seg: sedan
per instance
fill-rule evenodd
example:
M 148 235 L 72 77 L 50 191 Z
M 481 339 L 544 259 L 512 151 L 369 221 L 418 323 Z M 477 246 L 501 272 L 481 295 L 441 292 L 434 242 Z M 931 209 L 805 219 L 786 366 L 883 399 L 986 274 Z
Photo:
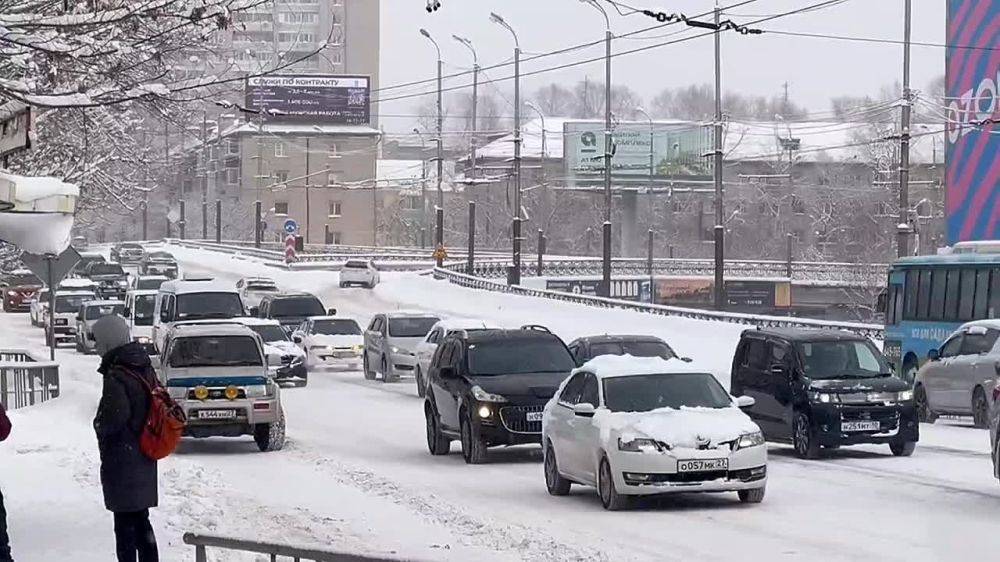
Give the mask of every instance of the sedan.
M 312 369 L 322 366 L 340 366 L 352 370 L 357 370 L 360 364 L 364 340 L 360 327 L 354 319 L 332 316 L 308 317 L 292 335 L 292 341 L 302 349 L 306 356 L 306 368 Z
M 949 337 L 939 349 L 932 349 L 929 353 L 928 361 L 919 369 L 915 379 L 914 393 L 919 417 L 922 422 L 933 423 L 939 415 L 953 415 L 972 416 L 975 427 L 986 428 L 989 424 L 989 413 L 997 371 L 1000 366 L 1000 319 L 975 321 L 965 324 Z
M 767 452 L 761 430 L 741 409 L 753 405 L 751 397 L 732 398 L 710 373 L 680 360 L 621 356 L 601 356 L 576 369 L 543 410 L 544 475 L 550 495 L 565 496 L 573 483 L 597 487 L 603 506 L 610 511 L 626 508 L 634 497 L 682 492 L 736 492 L 743 503 L 760 503 L 765 496 Z

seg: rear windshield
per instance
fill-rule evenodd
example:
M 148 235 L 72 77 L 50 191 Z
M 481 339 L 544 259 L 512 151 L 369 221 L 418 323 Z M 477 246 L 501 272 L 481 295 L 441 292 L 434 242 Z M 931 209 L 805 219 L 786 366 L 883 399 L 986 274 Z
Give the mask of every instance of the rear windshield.
M 137 250 L 141 250 L 142 248 L 140 245 L 136 244 L 129 243 L 125 243 L 120 246 L 120 249 Z
M 326 314 L 322 304 L 316 297 L 308 296 L 302 297 L 278 298 L 270 303 L 269 314 L 271 318 L 290 317 L 320 316 Z
M 534 339 L 518 341 L 507 340 L 494 342 L 484 342 L 469 345 L 468 361 L 470 374 L 478 376 L 531 373 L 556 372 L 568 372 L 575 368 L 575 363 L 568 351 L 562 343 L 552 339 Z
M 80 306 L 84 303 L 95 299 L 94 295 L 69 295 L 61 296 L 57 294 L 55 301 L 55 308 L 54 312 L 59 313 L 73 313 L 78 311 Z
M 656 357 L 667 359 L 677 357 L 672 349 L 666 344 L 662 342 L 648 341 L 618 341 L 616 342 L 606 342 L 592 343 L 590 347 L 592 356 L 609 355 L 629 355 L 637 357 Z
M 318 320 L 313 322 L 313 328 L 312 332 L 315 334 L 328 335 L 360 335 L 361 331 L 360 327 L 354 320 L 348 319 L 337 319 L 333 320 Z
M 399 317 L 389 319 L 388 332 L 390 336 L 399 337 L 424 337 L 439 320 L 437 317 Z
M 264 281 L 260 281 L 256 282 L 248 282 L 246 286 L 247 290 L 260 291 L 276 291 L 278 290 L 277 286 L 273 283 Z
M 152 326 L 154 317 L 155 295 L 144 295 L 142 296 L 136 296 L 134 301 L 133 320 L 134 324 L 138 326 Z
M 288 339 L 286 332 L 280 326 L 270 325 L 256 325 L 248 327 L 260 335 L 263 341 L 268 342 L 287 341 Z
M 604 379 L 605 404 L 608 409 L 614 412 L 645 412 L 661 408 L 679 409 L 683 407 L 723 408 L 731 406 L 731 401 L 727 393 L 711 374 L 654 374 L 650 375 L 615 377 Z
M 236 293 L 220 292 L 207 292 L 203 293 L 193 293 L 178 295 L 176 299 L 176 315 L 177 319 L 190 320 L 220 318 L 230 318 L 244 316 L 244 311 L 239 297 Z
M 3 280 L 7 285 L 12 287 L 17 286 L 43 285 L 42 281 L 36 276 L 33 274 L 27 273 L 25 274 L 14 274 L 3 277 Z
M 95 320 L 107 315 L 115 314 L 122 315 L 124 308 L 124 304 L 112 305 L 90 306 L 85 309 L 85 320 Z
M 172 344 L 169 359 L 170 366 L 175 368 L 196 367 L 253 366 L 263 366 L 263 361 L 259 349 L 254 339 L 246 336 L 223 336 L 219 337 L 201 337 L 179 338 Z
M 117 264 L 98 263 L 89 268 L 88 273 L 92 275 L 125 275 L 123 268 Z
M 136 289 L 141 290 L 157 290 L 164 283 L 165 279 L 150 279 L 139 279 L 137 282 Z
M 350 268 L 365 269 L 368 267 L 368 263 L 363 261 L 347 261 L 344 266 L 346 268 Z
M 173 262 L 174 258 L 171 254 L 159 252 L 155 252 L 150 254 L 146 254 L 149 261 L 164 261 Z

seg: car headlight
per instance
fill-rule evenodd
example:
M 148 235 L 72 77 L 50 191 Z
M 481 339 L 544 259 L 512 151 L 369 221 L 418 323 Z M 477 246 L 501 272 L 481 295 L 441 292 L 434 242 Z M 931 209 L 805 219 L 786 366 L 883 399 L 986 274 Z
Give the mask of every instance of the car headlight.
M 489 402 L 500 403 L 507 402 L 506 398 L 500 395 L 487 392 L 477 385 L 472 387 L 471 391 L 475 399 L 481 402 Z
M 168 387 L 168 392 L 171 398 L 176 399 L 185 399 L 187 395 L 188 389 L 185 387 Z
M 7 295 L 11 297 L 13 297 L 17 295 L 18 294 L 14 291 L 7 291 Z
M 207 387 L 201 385 L 194 388 L 194 397 L 199 400 L 206 400 L 209 395 L 209 391 Z
M 235 386 L 229 385 L 231 386 L 226 387 L 224 391 L 224 397 L 231 401 L 237 399 L 239 395 L 239 389 Z
M 663 445 L 653 439 L 643 438 L 629 438 L 627 439 L 619 437 L 618 442 L 618 447 L 620 451 L 629 452 L 661 452 L 663 449 Z
M 391 352 L 395 354 L 410 355 L 410 356 L 414 355 L 411 351 L 395 346 L 390 347 L 391 351 Z
M 742 435 L 737 443 L 737 449 L 743 449 L 765 444 L 765 439 L 762 432 L 757 431 L 750 433 L 746 433 Z
M 143 336 L 140 336 L 135 338 L 135 342 L 139 343 L 140 344 L 147 345 L 151 343 L 151 339 L 147 337 Z
M 251 385 L 246 387 L 246 394 L 248 398 L 265 398 L 273 396 L 273 389 L 271 384 L 267 384 L 265 385 Z
M 905 390 L 907 391 L 902 391 L 897 394 L 897 401 L 909 401 L 914 398 L 914 394 L 913 390 Z
M 836 403 L 840 402 L 839 395 L 835 394 L 820 392 L 812 391 L 808 393 L 808 397 L 810 401 L 824 403 Z
M 352 348 L 355 353 L 359 353 L 361 352 L 363 348 L 361 344 L 356 344 L 352 346 Z

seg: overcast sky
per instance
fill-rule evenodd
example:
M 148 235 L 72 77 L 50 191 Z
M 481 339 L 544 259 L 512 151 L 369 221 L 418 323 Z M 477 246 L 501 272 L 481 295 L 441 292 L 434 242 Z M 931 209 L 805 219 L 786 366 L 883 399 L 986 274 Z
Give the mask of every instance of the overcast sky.
M 382 2 L 381 51 L 381 87 L 434 77 L 435 73 L 435 48 L 417 31 L 424 26 L 441 45 L 446 75 L 471 67 L 471 53 L 452 38 L 452 34 L 464 35 L 476 45 L 481 65 L 486 66 L 512 59 L 513 39 L 507 31 L 488 20 L 491 11 L 496 11 L 517 31 L 525 57 L 603 38 L 604 19 L 596 9 L 577 0 L 443 0 L 441 9 L 430 15 L 425 10 L 425 0 L 388 0 Z M 902 46 L 889 44 L 873 44 L 774 35 L 744 36 L 729 32 L 722 39 L 724 89 L 772 96 L 780 93 L 784 82 L 790 83 L 790 98 L 811 111 L 828 111 L 831 96 L 877 94 L 880 87 L 901 79 Z M 612 83 L 629 85 L 647 102 L 665 88 L 713 81 L 713 42 L 707 37 L 614 58 Z M 902 40 L 904 0 L 848 0 L 825 9 L 776 19 L 758 27 L 768 29 Z M 945 42 L 945 0 L 913 0 L 913 41 Z M 525 95 L 552 81 L 570 86 L 586 76 L 603 82 L 604 62 L 596 62 L 523 79 Z M 944 48 L 913 47 L 912 87 L 925 90 L 931 80 L 944 73 Z M 727 14 L 738 23 L 815 4 L 820 0 L 756 0 Z M 415 114 L 422 97 L 382 103 L 383 125 L 389 132 L 410 131 L 413 121 L 401 116 Z M 693 16 L 713 9 L 714 0 L 684 0 L 660 1 L 628 0 L 627 4 Z M 661 36 L 683 29 L 679 24 L 644 33 L 645 39 L 628 38 L 616 40 L 612 48 L 617 52 L 701 33 L 697 29 L 665 39 Z M 603 56 L 603 44 L 598 46 L 524 63 L 522 72 Z M 621 17 L 606 3 L 613 31 L 620 34 L 656 25 L 656 21 L 641 15 Z M 376 93 L 373 97 L 387 98 L 433 89 L 433 84 Z M 488 72 L 484 79 L 499 79 L 513 74 L 511 66 Z M 485 89 L 510 96 L 511 81 Z M 469 83 L 469 77 L 446 82 L 445 86 Z M 741 0 L 720 0 L 722 6 L 734 5 Z

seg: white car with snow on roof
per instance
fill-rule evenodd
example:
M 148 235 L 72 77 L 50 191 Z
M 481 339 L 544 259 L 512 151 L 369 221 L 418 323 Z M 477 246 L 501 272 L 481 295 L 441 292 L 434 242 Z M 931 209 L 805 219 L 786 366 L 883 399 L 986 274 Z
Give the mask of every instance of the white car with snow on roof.
M 306 319 L 292 335 L 292 341 L 306 353 L 306 368 L 312 369 L 322 366 L 339 366 L 356 371 L 361 363 L 364 340 L 360 326 L 354 319 L 335 316 L 318 316 Z
M 597 487 L 603 506 L 611 511 L 626 508 L 633 497 L 681 492 L 736 492 L 743 503 L 760 503 L 765 494 L 767 453 L 761 429 L 741 410 L 753 404 L 751 397 L 732 398 L 708 371 L 677 359 L 639 358 L 628 356 L 600 356 L 577 368 L 547 405 L 543 415 L 544 476 L 550 495 L 566 495 L 573 483 Z
M 259 335 L 263 342 L 266 355 L 276 360 L 269 362 L 269 369 L 272 377 L 279 383 L 291 383 L 297 386 L 306 386 L 308 373 L 305 363 L 305 353 L 294 343 L 290 340 L 288 334 L 277 320 L 247 317 L 234 319 L 238 323 L 248 327 Z

